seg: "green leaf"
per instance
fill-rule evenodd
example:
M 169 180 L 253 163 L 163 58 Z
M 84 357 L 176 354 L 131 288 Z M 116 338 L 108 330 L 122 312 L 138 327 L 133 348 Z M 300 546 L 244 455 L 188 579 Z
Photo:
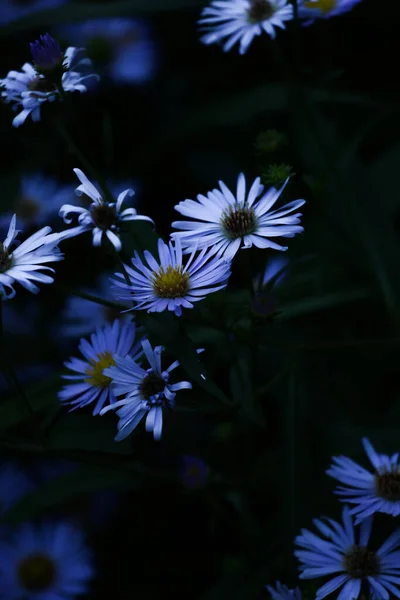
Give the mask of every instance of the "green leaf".
M 110 469 L 102 469 L 90 466 L 84 466 L 71 473 L 52 479 L 24 497 L 2 516 L 2 521 L 6 523 L 17 523 L 31 518 L 47 510 L 75 499 L 85 494 L 91 493 L 107 487 L 124 489 L 140 485 L 138 479 L 133 475 Z
M 117 432 L 116 419 L 112 417 L 104 417 L 73 413 L 67 413 L 51 430 L 46 442 L 49 449 L 56 450 L 68 450 L 72 451 L 76 450 L 95 451 L 117 454 L 132 454 L 129 440 L 124 440 L 120 442 L 115 442 L 114 438 Z
M 53 410 L 58 403 L 57 396 L 57 392 L 60 386 L 60 381 L 59 377 L 55 377 L 42 382 L 28 387 L 26 393 L 32 409 L 34 413 L 39 413 L 45 410 Z M 29 420 L 30 414 L 19 396 L 14 395 L 0 405 L 0 434 L 24 421 Z
M 119 17 L 131 15 L 150 14 L 158 12 L 164 12 L 198 8 L 203 4 L 201 0 L 123 0 L 121 1 L 102 3 L 87 3 L 75 2 L 54 8 L 30 14 L 26 17 L 17 20 L 0 29 L 0 38 L 6 39 L 15 32 L 19 32 L 28 29 L 39 29 L 44 26 L 63 24 L 70 22 L 84 20 L 94 18 L 118 16 Z
M 206 375 L 206 370 L 199 358 L 195 346 L 179 324 L 178 320 L 169 314 L 161 313 L 163 314 L 148 316 L 144 318 L 143 323 L 148 333 L 154 336 L 156 341 L 166 346 L 173 356 L 177 358 L 192 380 L 208 392 L 223 402 L 232 405 L 231 401 L 217 385 L 210 379 Z
M 349 289 L 300 299 L 295 301 L 280 305 L 275 316 L 277 320 L 284 320 L 292 318 L 322 310 L 328 310 L 332 308 L 353 302 L 357 302 L 371 298 L 371 294 L 368 290 L 359 288 Z
M 251 371 L 252 369 L 251 353 L 247 347 L 241 347 L 238 351 L 238 355 L 236 359 L 233 363 L 230 372 L 230 385 L 233 398 L 236 404 L 241 407 L 245 416 L 260 426 L 265 426 L 265 419 L 260 405 L 256 399 L 253 392 Z
M 258 86 L 246 91 L 224 97 L 212 103 L 195 107 L 190 110 L 180 118 L 178 123 L 172 124 L 164 133 L 161 141 L 166 142 L 171 139 L 193 135 L 214 127 L 226 127 L 243 125 L 266 111 L 282 112 L 287 111 L 290 106 L 285 85 L 280 83 L 270 83 Z M 325 104 L 329 103 L 367 106 L 374 109 L 379 103 L 369 97 L 349 92 L 334 92 L 322 89 L 307 88 L 307 92 L 313 101 Z

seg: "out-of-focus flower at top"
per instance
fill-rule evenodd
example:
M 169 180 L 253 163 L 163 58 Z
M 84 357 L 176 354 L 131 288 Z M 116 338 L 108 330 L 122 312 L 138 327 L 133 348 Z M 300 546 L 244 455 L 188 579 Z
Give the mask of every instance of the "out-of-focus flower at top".
M 73 525 L 67 522 L 57 522 L 38 525 L 27 523 L 16 528 L 5 540 L 0 543 L 0 586 L 2 597 L 8 600 L 73 600 L 79 595 L 89 593 L 89 584 L 95 574 L 93 557 L 92 553 L 86 545 L 82 532 Z
M 203 249 L 199 254 L 195 250 L 183 265 L 181 244 L 179 238 L 175 242 L 171 241 L 167 245 L 159 238 L 158 245 L 159 262 L 147 250 L 144 254 L 148 267 L 136 252 L 131 261 L 134 268 L 124 265 L 131 283 L 127 285 L 123 273 L 115 273 L 116 279 L 112 280 L 117 299 L 131 300 L 136 303 L 135 309 L 141 309 L 150 312 L 162 312 L 166 310 L 174 312 L 176 316 L 181 316 L 182 308 L 193 308 L 193 303 L 203 299 L 209 294 L 225 288 L 230 274 L 231 261 L 218 257 L 213 256 L 214 252 Z
M 18 220 L 25 229 L 35 226 L 43 225 L 50 220 L 53 216 L 57 215 L 61 206 L 74 197 L 74 190 L 73 186 L 61 185 L 56 179 L 39 174 L 25 175 L 21 178 L 19 191 L 12 206 L 12 214 L 7 213 L 0 216 L 0 227 L 9 222 L 14 212 L 17 216 Z
M 302 594 L 300 588 L 290 589 L 285 585 L 283 585 L 279 582 L 277 582 L 275 588 L 271 586 L 266 586 L 267 591 L 270 593 L 272 600 L 302 600 Z
M 89 334 L 93 331 L 102 326 L 113 321 L 118 318 L 121 323 L 132 321 L 132 315 L 127 313 L 119 313 L 124 309 L 119 309 L 93 302 L 80 297 L 72 296 L 67 298 L 62 314 L 62 318 L 63 322 L 60 329 L 63 335 L 70 337 L 80 337 Z M 109 278 L 107 275 L 102 275 L 99 279 L 97 286 L 91 290 L 90 288 L 81 290 L 84 292 L 106 300 L 113 301 L 114 296 L 111 290 Z M 126 310 L 130 307 L 126 305 Z
M 0 25 L 4 25 L 18 19 L 26 17 L 36 12 L 53 8 L 64 4 L 66 0 L 23 0 L 25 1 L 17 0 L 0 0 Z
M 284 133 L 278 131 L 273 129 L 270 129 L 259 133 L 256 139 L 254 146 L 257 153 L 262 154 L 267 153 L 271 153 L 275 152 L 283 147 L 287 144 L 287 139 Z
M 118 83 L 142 84 L 148 81 L 154 76 L 157 66 L 157 57 L 156 44 L 152 38 L 150 26 L 147 22 L 138 19 L 126 18 L 98 18 L 64 27 L 60 31 L 61 35 L 75 44 L 84 46 L 97 68 L 101 69 L 104 73 Z
M 240 44 L 240 55 L 245 53 L 255 37 L 265 32 L 274 39 L 276 35 L 275 27 L 285 29 L 285 21 L 293 19 L 293 5 L 286 0 L 214 0 L 208 7 L 204 8 L 201 14 L 201 18 L 198 22 L 205 34 L 200 38 L 203 43 L 209 45 L 226 39 L 223 45 L 223 51 L 229 51 L 238 41 Z
M 210 472 L 210 470 L 206 463 L 199 457 L 187 455 L 183 457 L 180 472 L 180 478 L 185 487 L 189 489 L 197 489 L 204 488 L 207 482 Z
M 134 195 L 134 189 L 127 189 L 119 194 L 116 202 L 108 202 L 80 169 L 75 168 L 74 171 L 82 184 L 75 189 L 78 196 L 86 196 L 92 200 L 89 208 L 87 208 L 66 204 L 60 208 L 59 214 L 67 224 L 72 224 L 72 219 L 70 215 L 78 216 L 78 225 L 70 230 L 65 232 L 65 237 L 72 237 L 91 230 L 93 238 L 93 246 L 100 246 L 104 235 L 105 235 L 114 247 L 116 251 L 120 251 L 122 246 L 119 234 L 120 232 L 120 226 L 123 221 L 133 221 L 137 220 L 148 221 L 154 225 L 154 221 L 150 218 L 146 216 L 138 215 L 134 208 L 129 208 L 122 210 L 122 204 L 126 198 Z
M 301 563 L 300 568 L 301 572 L 300 579 L 312 579 L 330 575 L 330 580 L 316 591 L 316 600 L 321 600 L 341 588 L 336 600 L 358 600 L 362 586 L 369 589 L 371 596 L 374 600 L 388 600 L 391 592 L 395 597 L 400 598 L 400 567 L 399 559 L 400 529 L 396 530 L 382 545 L 376 552 L 369 545 L 373 518 L 369 517 L 362 522 L 359 528 L 358 542 L 356 539 L 354 527 L 349 508 L 345 506 L 342 513 L 343 525 L 329 518 L 314 519 L 314 524 L 323 538 L 303 528 L 300 536 L 296 536 L 295 543 L 300 549 L 294 553 Z
M 106 324 L 91 335 L 90 342 L 83 338 L 80 343 L 79 348 L 85 360 L 73 357 L 64 364 L 74 375 L 62 375 L 63 379 L 72 380 L 71 384 L 66 385 L 58 394 L 59 399 L 62 404 L 71 406 L 70 411 L 95 403 L 92 415 L 97 415 L 107 401 L 112 405 L 116 400 L 111 385 L 111 379 L 104 371 L 109 367 L 116 364 L 117 357 L 124 358 L 129 352 L 136 358 L 140 357 L 142 350 L 140 344 L 134 345 L 136 333 L 135 323 L 121 323 L 117 319 L 111 324 Z
M 20 111 L 13 121 L 13 125 L 17 127 L 24 123 L 29 114 L 33 121 L 40 121 L 40 106 L 45 102 L 51 102 L 62 98 L 64 94 L 76 91 L 86 92 L 88 88 L 99 77 L 92 72 L 92 64 L 85 54 L 85 50 L 81 48 L 70 47 L 62 54 L 58 43 L 47 33 L 38 41 L 31 45 L 33 60 L 38 60 L 38 66 L 27 62 L 23 66 L 21 71 L 10 71 L 4 79 L 0 79 L 1 95 L 6 103 L 10 103 L 15 111 Z
M 112 380 L 112 387 L 116 396 L 124 396 L 123 399 L 111 404 L 100 411 L 101 416 L 110 410 L 118 409 L 117 414 L 119 418 L 118 433 L 115 440 L 120 441 L 132 433 L 143 417 L 147 414 L 146 423 L 146 431 L 153 432 L 154 440 L 161 439 L 163 420 L 163 408 L 173 408 L 175 400 L 176 392 L 182 389 L 192 389 L 191 382 L 183 381 L 176 383 L 170 383 L 170 372 L 179 366 L 179 361 L 175 361 L 164 371 L 161 367 L 161 356 L 163 349 L 160 345 L 153 349 L 148 340 L 142 340 L 143 351 L 150 367 L 144 368 L 137 363 L 134 357 L 116 358 L 114 364 L 105 370 L 104 374 Z
M 256 178 L 246 197 L 246 182 L 243 173 L 238 176 L 236 197 L 223 182 L 219 181 L 220 190 L 216 189 L 209 192 L 206 197 L 202 195 L 197 195 L 197 200 L 182 200 L 175 208 L 179 213 L 195 220 L 191 221 L 174 221 L 172 227 L 182 230 L 171 234 L 172 238 L 181 240 L 182 246 L 188 252 L 194 248 L 212 248 L 219 256 L 232 259 L 240 248 L 249 248 L 254 245 L 259 248 L 270 248 L 284 252 L 288 248 L 274 242 L 268 238 L 280 237 L 291 238 L 304 230 L 299 224 L 302 213 L 290 214 L 305 204 L 305 200 L 296 200 L 276 210 L 270 210 L 280 197 L 288 181 L 279 189 L 271 188 L 263 194 L 264 187 L 260 182 L 260 177 Z
M 43 265 L 45 263 L 56 262 L 64 259 L 63 255 L 57 246 L 60 240 L 59 234 L 51 233 L 52 229 L 47 226 L 32 235 L 19 245 L 15 240 L 20 230 L 16 230 L 16 214 L 11 220 L 7 236 L 4 242 L 0 242 L 0 294 L 5 299 L 10 299 L 16 295 L 13 285 L 16 281 L 29 291 L 36 294 L 40 289 L 32 282 L 36 281 L 42 283 L 53 283 L 54 278 L 39 271 L 46 271 L 55 272 L 52 268 Z M 15 249 L 11 251 L 11 245 L 18 245 Z
M 345 485 L 338 487 L 335 493 L 339 495 L 344 502 L 356 505 L 349 513 L 356 515 L 356 524 L 377 512 L 385 513 L 397 517 L 400 513 L 400 469 L 399 452 L 391 456 L 377 453 L 367 438 L 363 438 L 362 443 L 373 468 L 372 472 L 362 467 L 349 458 L 343 456 L 333 457 L 333 463 L 327 471 L 328 475 L 341 482 Z
M 326 19 L 349 11 L 362 0 L 301 0 L 298 4 L 299 17 L 305 20 L 304 25 L 308 25 L 319 19 Z

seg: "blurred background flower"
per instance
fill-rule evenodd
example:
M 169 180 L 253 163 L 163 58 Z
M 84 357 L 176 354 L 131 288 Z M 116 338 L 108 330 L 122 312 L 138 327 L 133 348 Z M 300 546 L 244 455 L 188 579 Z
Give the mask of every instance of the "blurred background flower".
M 69 43 L 85 47 L 94 64 L 102 73 L 118 83 L 139 84 L 147 83 L 155 74 L 157 66 L 157 53 L 156 44 L 152 36 L 150 24 L 140 19 L 124 18 L 98 18 L 67 26 L 60 29 L 60 35 Z

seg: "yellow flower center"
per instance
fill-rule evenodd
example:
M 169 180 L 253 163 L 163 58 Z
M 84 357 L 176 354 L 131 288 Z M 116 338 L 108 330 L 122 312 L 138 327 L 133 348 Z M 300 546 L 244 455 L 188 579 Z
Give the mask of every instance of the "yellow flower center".
M 21 560 L 17 567 L 18 578 L 24 589 L 32 593 L 45 591 L 48 590 L 53 583 L 56 575 L 56 568 L 52 559 L 45 554 L 37 553 L 29 556 Z
M 108 387 L 111 381 L 111 378 L 103 374 L 104 370 L 109 367 L 115 365 L 115 361 L 111 353 L 107 351 L 97 355 L 97 360 L 91 360 L 90 363 L 92 363 L 88 367 L 85 372 L 89 377 L 85 381 L 91 385 L 103 388 Z
M 153 279 L 152 283 L 154 292 L 158 297 L 165 298 L 179 298 L 185 296 L 189 290 L 189 277 L 188 273 L 183 273 L 183 267 L 172 267 L 170 264 L 165 271 L 161 266 L 158 272 L 159 273 L 153 272 Z
M 336 6 L 337 2 L 337 0 L 310 0 L 312 1 L 308 1 L 304 2 L 304 6 L 309 9 L 316 9 L 314 8 L 320 9 L 323 14 L 326 14 L 333 10 Z

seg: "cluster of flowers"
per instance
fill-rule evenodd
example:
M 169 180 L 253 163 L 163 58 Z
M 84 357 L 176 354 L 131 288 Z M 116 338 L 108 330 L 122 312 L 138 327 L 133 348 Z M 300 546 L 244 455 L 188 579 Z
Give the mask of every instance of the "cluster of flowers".
M 168 244 L 158 239 L 158 258 L 145 250 L 143 258 L 136 252 L 129 265 L 123 264 L 122 270 L 111 279 L 117 300 L 134 302 L 134 309 L 154 312 L 171 311 L 177 316 L 208 295 L 226 287 L 231 270 L 231 262 L 239 249 L 253 246 L 283 251 L 288 248 L 272 240 L 279 237 L 290 238 L 303 231 L 298 210 L 306 201 L 297 199 L 280 208 L 272 210 L 287 183 L 279 189 L 271 188 L 266 191 L 257 177 L 246 194 L 246 178 L 240 173 L 235 194 L 222 182 L 205 196 L 199 194 L 196 201 L 187 199 L 175 206 L 176 211 L 193 220 L 173 221 L 174 231 Z M 136 330 L 133 322 L 118 319 L 98 328 L 89 341 L 82 339 L 79 348 L 85 360 L 74 358 L 64 364 L 74 373 L 64 377 L 73 381 L 60 392 L 60 401 L 75 408 L 94 404 L 93 414 L 102 414 L 110 409 L 118 409 L 119 422 L 117 440 L 127 437 L 146 414 L 146 429 L 153 432 L 155 439 L 160 439 L 162 428 L 162 408 L 173 406 L 176 390 L 192 387 L 189 382 L 169 383 L 170 372 L 179 365 L 175 361 L 165 372 L 161 368 L 161 347 L 152 348 L 144 337 L 140 346 L 134 345 Z M 100 192 L 80 169 L 73 169 L 80 182 L 75 193 L 91 203 L 89 207 L 63 204 L 58 212 L 68 225 L 77 220 L 75 227 L 54 234 L 48 226 L 42 228 L 15 249 L 11 250 L 18 232 L 14 215 L 0 253 L 0 291 L 3 297 L 10 299 L 15 295 L 14 283 L 18 282 L 34 294 L 39 291 L 34 282 L 51 283 L 54 279 L 47 273 L 53 271 L 47 264 L 64 258 L 57 245 L 62 241 L 88 231 L 92 232 L 93 245 L 98 246 L 107 241 L 117 253 L 122 249 L 121 228 L 126 221 L 147 221 L 155 225 L 149 217 L 138 215 L 134 208 L 123 209 L 123 202 L 135 193 L 129 188 L 120 193 L 115 202 L 108 188 Z M 62 97 L 67 90 L 84 91 L 83 81 L 95 77 L 92 73 L 84 75 L 72 69 L 69 57 L 82 53 L 82 49 L 70 48 L 63 55 L 59 44 L 47 33 L 31 46 L 35 65 L 25 66 L 25 73 L 29 73 L 29 82 L 24 75 L 11 72 L 3 82 L 3 95 L 17 108 L 23 108 L 17 117 L 21 123 L 30 112 L 35 120 L 39 118 L 41 102 Z M 38 87 L 51 87 L 52 91 L 36 93 Z M 83 57 L 79 64 L 90 68 L 90 61 Z
M 374 514 L 383 513 L 396 517 L 400 514 L 400 465 L 398 452 L 391 456 L 377 453 L 367 438 L 362 438 L 363 446 L 373 468 L 372 472 L 366 469 L 345 456 L 334 457 L 327 474 L 343 484 L 335 492 L 343 502 L 355 505 L 352 509 L 346 504 L 342 512 L 343 525 L 327 517 L 313 520 L 320 536 L 304 529 L 294 542 L 300 549 L 295 551 L 295 556 L 300 560 L 300 579 L 312 579 L 330 575 L 335 576 L 319 588 L 316 594 L 316 600 L 320 600 L 340 589 L 337 600 L 357 600 L 361 594 L 368 591 L 372 600 L 388 600 L 393 597 L 400 598 L 400 529 L 396 529 L 376 551 L 370 543 Z M 276 587 L 266 586 L 273 600 L 302 600 L 302 594 L 299 588 L 290 589 L 278 582 Z M 357 539 L 354 525 L 359 526 L 359 531 Z

